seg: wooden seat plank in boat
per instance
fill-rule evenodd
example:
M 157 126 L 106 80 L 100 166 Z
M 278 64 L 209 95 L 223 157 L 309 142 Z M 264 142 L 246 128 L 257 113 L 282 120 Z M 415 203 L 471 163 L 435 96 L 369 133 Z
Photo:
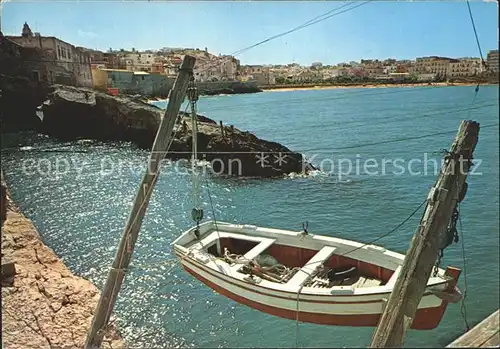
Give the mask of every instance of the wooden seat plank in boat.
M 244 255 L 245 259 L 250 260 L 254 259 L 258 256 L 273 244 L 276 240 L 277 239 L 262 238 L 262 240 L 259 244 L 254 247 Z
M 307 280 L 316 270 L 323 263 L 332 255 L 336 248 L 331 246 L 324 246 L 287 282 L 287 284 L 299 286 L 302 286 Z
M 386 286 L 391 286 L 392 288 L 395 284 L 400 273 L 402 266 L 398 266 L 386 284 Z

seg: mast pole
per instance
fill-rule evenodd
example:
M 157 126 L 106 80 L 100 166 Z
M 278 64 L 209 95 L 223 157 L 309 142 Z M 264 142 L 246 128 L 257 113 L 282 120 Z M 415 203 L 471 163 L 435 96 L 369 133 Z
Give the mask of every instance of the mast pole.
M 133 207 L 127 222 L 110 271 L 105 285 L 94 314 L 91 326 L 86 339 L 84 349 L 96 349 L 101 346 L 112 311 L 129 265 L 142 222 L 154 187 L 158 178 L 162 163 L 166 155 L 180 108 L 185 96 L 189 77 L 192 73 L 196 59 L 190 55 L 185 55 L 172 89 L 169 94 L 169 100 L 164 116 L 161 120 L 152 148 L 147 168 L 134 201 Z
M 188 89 L 188 95 L 190 102 L 191 107 L 192 129 L 192 158 L 193 192 L 193 207 L 197 209 L 199 208 L 199 177 L 197 169 L 198 152 L 197 145 L 198 128 L 197 121 L 197 113 L 196 102 L 198 98 L 197 93 L 196 87 L 194 85 L 194 76 L 191 76 L 190 81 L 190 86 Z
M 461 123 L 459 130 L 442 166 L 439 178 L 429 194 L 425 212 L 415 233 L 405 257 L 400 273 L 385 306 L 384 311 L 374 332 L 370 348 L 402 347 L 406 331 L 412 324 L 438 255 L 439 248 L 455 208 L 465 195 L 467 174 L 472 166 L 473 153 L 477 143 L 479 134 L 479 123 L 467 120 Z M 450 269 L 450 276 L 457 279 L 461 271 L 456 269 Z
M 197 140 L 198 132 L 198 123 L 196 103 L 199 98 L 198 91 L 195 85 L 195 80 L 193 74 L 190 78 L 190 85 L 187 91 L 188 98 L 191 105 L 192 138 L 192 181 L 193 199 L 192 218 L 198 226 L 203 217 L 204 213 L 200 203 L 199 185 L 198 156 Z M 195 233 L 199 233 L 197 229 Z

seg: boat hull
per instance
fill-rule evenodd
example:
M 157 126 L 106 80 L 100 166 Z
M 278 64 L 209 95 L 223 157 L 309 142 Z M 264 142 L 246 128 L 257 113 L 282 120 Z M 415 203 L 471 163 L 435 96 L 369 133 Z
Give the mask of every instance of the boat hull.
M 405 256 L 378 246 L 322 235 L 260 227 L 219 222 L 215 224 L 207 222 L 185 232 L 172 243 L 176 255 L 186 271 L 216 292 L 239 303 L 274 316 L 316 324 L 343 326 L 376 326 L 401 273 Z M 411 328 L 419 330 L 428 330 L 438 327 L 449 301 L 456 302 L 457 291 L 456 283 L 460 274 L 460 269 L 449 267 L 445 270 L 440 268 L 430 277 L 417 309 Z M 281 266 L 283 271 L 266 272 L 259 263 Z M 342 274 L 350 269 L 352 274 Z
M 218 293 L 239 303 L 268 314 L 287 319 L 324 325 L 360 327 L 372 327 L 377 325 L 383 310 L 383 301 L 388 298 L 390 294 L 381 294 L 371 300 L 361 297 L 348 297 L 348 300 L 338 301 L 339 297 L 330 296 L 321 301 L 305 300 L 300 299 L 297 312 L 297 297 L 285 296 L 277 296 L 264 293 L 251 286 L 244 287 L 224 279 L 204 268 L 196 262 L 179 256 L 184 269 L 200 281 Z M 411 328 L 418 330 L 430 330 L 436 328 L 444 315 L 448 302 L 438 298 L 427 291 L 420 304 Z M 458 279 L 460 271 L 453 272 L 454 268 L 448 275 Z M 456 285 L 456 280 L 448 285 L 450 289 Z M 317 311 L 323 308 L 325 312 Z M 316 311 L 308 311 L 315 308 Z

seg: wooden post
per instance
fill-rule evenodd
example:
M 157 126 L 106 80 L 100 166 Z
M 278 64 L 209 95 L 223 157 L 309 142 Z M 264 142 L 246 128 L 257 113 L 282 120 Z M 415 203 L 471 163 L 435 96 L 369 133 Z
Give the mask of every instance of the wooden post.
M 370 348 L 395 347 L 402 347 L 405 336 L 405 332 L 412 324 L 419 304 L 436 261 L 438 254 L 440 240 L 451 218 L 454 209 L 465 182 L 466 177 L 471 165 L 472 155 L 478 140 L 479 124 L 473 121 L 462 121 L 457 135 L 450 151 L 450 156 L 446 156 L 438 179 L 428 196 L 428 201 L 425 212 L 412 240 L 411 245 L 405 257 L 401 271 L 386 305 L 372 339 Z
M 225 135 L 224 128 L 222 120 L 220 120 L 220 127 L 221 131 L 221 135 L 224 139 Z
M 102 342 L 108 322 L 119 292 L 132 255 L 146 209 L 161 168 L 161 163 L 165 157 L 168 145 L 170 141 L 179 110 L 186 94 L 189 78 L 192 73 L 195 62 L 195 57 L 185 55 L 182 63 L 170 94 L 167 108 L 159 126 L 152 148 L 147 168 L 136 196 L 133 207 L 127 222 L 113 263 L 94 315 L 91 328 L 87 336 L 85 345 L 85 349 L 94 349 L 99 348 Z

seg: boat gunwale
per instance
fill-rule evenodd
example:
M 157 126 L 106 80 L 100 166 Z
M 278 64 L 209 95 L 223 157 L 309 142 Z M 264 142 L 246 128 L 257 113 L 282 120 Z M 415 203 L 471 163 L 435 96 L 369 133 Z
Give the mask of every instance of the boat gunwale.
M 394 286 L 389 286 L 383 285 L 362 289 L 364 288 L 355 288 L 335 289 L 335 287 L 343 287 L 338 285 L 328 289 L 320 289 L 309 287 L 303 287 L 300 293 L 301 296 L 328 297 L 357 297 L 370 296 L 389 295 L 392 291 Z M 283 284 L 268 282 L 269 286 L 246 282 L 243 278 L 238 278 L 233 275 L 221 273 L 210 267 L 205 265 L 181 251 L 176 251 L 177 257 L 181 260 L 186 260 L 213 276 L 225 282 L 228 282 L 238 287 L 247 288 L 248 285 L 253 286 L 257 288 L 275 292 L 279 292 L 291 295 L 297 296 L 298 290 L 294 292 L 278 287 L 278 286 Z M 426 285 L 426 289 L 440 286 L 448 283 L 452 280 L 444 280 Z M 370 289 L 376 291 L 374 292 L 362 292 Z M 220 277 L 221 276 L 229 278 L 231 280 L 226 280 Z M 352 291 L 350 294 L 346 294 L 345 291 Z M 275 296 L 267 292 L 266 295 Z M 240 282 L 236 284 L 234 281 Z M 297 287 L 299 290 L 300 286 Z M 262 281 L 267 281 L 263 279 Z M 381 292 L 376 292 L 378 290 Z

